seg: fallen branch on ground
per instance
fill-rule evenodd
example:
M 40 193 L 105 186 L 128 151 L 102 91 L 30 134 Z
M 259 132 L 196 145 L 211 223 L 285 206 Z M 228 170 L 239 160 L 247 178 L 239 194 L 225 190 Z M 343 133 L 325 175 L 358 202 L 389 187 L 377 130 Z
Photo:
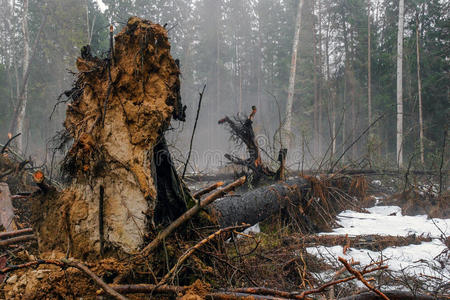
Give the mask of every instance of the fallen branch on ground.
M 244 176 L 231 183 L 222 189 L 216 191 L 207 197 L 198 204 L 190 209 L 170 224 L 167 228 L 160 232 L 156 238 L 142 250 L 140 254 L 146 256 L 152 251 L 168 236 L 177 228 L 189 220 L 194 216 L 200 211 L 211 203 L 215 200 L 221 197 L 240 185 L 244 184 L 246 177 Z
M 2 239 L 14 237 L 23 235 L 28 234 L 33 232 L 33 229 L 31 228 L 24 228 L 26 229 L 14 230 L 16 231 L 1 232 L 0 235 L 0 239 Z
M 127 285 L 110 285 L 110 287 L 119 293 L 123 294 L 146 293 L 152 292 L 156 294 L 163 293 L 170 293 L 177 294 L 184 293 L 187 288 L 182 286 L 166 285 L 162 285 L 158 286 L 154 284 L 131 284 Z
M 414 293 L 403 291 L 387 291 L 383 293 L 391 300 L 429 300 L 438 299 L 432 296 L 413 294 Z M 340 298 L 340 300 L 374 300 L 383 299 L 378 295 L 373 294 L 375 293 L 369 292 L 365 292 L 359 294 L 350 296 L 348 297 Z
M 367 280 L 363 277 L 362 273 L 353 268 L 344 258 L 340 257 L 338 257 L 338 260 L 345 266 L 348 271 L 352 274 L 365 285 L 371 290 L 377 294 L 383 299 L 385 300 L 389 300 L 389 298 L 384 294 L 380 291 L 368 283 Z
M 219 230 L 209 236 L 198 243 L 187 251 L 180 257 L 175 265 L 163 278 L 159 283 L 158 285 L 162 285 L 162 284 L 166 283 L 169 278 L 174 275 L 177 270 L 182 263 L 188 258 L 198 249 L 209 241 L 213 239 L 217 236 L 224 232 L 225 232 L 237 229 L 241 229 L 251 226 L 248 224 L 241 224 L 243 225 L 236 226 L 232 226 L 225 228 Z
M 3 247 L 28 241 L 32 240 L 36 240 L 36 236 L 33 234 L 29 234 L 31 235 L 27 235 L 15 237 L 9 239 L 1 240 L 0 243 L 0 247 Z
M 0 274 L 6 274 L 6 273 L 20 269 L 36 266 L 43 264 L 55 265 L 62 268 L 71 267 L 75 268 L 81 271 L 87 275 L 95 282 L 109 295 L 117 299 L 122 300 L 126 300 L 128 299 L 116 291 L 108 285 L 100 278 L 87 267 L 79 262 L 66 260 L 38 260 L 34 261 L 31 261 L 27 263 L 19 265 L 12 266 L 0 269 Z
M 260 287 L 243 288 L 239 288 L 227 291 L 214 292 L 207 295 L 206 298 L 217 297 L 213 299 L 226 299 L 241 299 L 241 297 L 256 297 L 253 299 L 296 299 L 300 300 L 311 299 L 306 296 L 312 294 L 321 293 L 328 287 L 356 279 L 356 276 L 352 276 L 329 282 L 315 289 L 304 291 L 302 293 L 296 292 L 289 292 Z M 172 294 L 184 293 L 188 287 L 177 286 L 162 284 L 163 285 L 145 284 L 135 284 L 133 285 L 110 285 L 111 288 L 123 294 L 142 293 L 174 293 Z M 387 269 L 387 266 L 379 266 L 373 268 L 361 271 L 361 274 L 368 274 L 380 270 Z
M 185 286 L 163 285 L 159 286 L 152 284 L 132 284 L 128 285 L 110 285 L 111 288 L 118 292 L 122 294 L 129 294 L 142 293 L 146 294 L 150 293 L 157 294 L 172 294 L 177 296 L 186 292 L 190 288 Z M 206 294 L 205 297 L 207 299 L 212 299 L 216 300 L 221 299 L 225 299 L 229 300 L 234 299 L 248 299 L 249 296 L 252 299 L 269 299 L 273 300 L 278 299 L 287 299 L 285 298 L 281 298 L 268 295 L 257 295 L 245 293 L 231 292 L 226 291 L 224 292 L 214 292 Z

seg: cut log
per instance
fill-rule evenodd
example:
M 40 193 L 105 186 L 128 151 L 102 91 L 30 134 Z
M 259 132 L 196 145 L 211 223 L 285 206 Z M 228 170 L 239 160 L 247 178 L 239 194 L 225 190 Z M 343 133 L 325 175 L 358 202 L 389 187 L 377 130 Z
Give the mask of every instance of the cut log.
M 51 185 L 47 183 L 47 181 L 43 172 L 39 170 L 33 174 L 33 179 L 36 184 L 40 189 L 42 192 L 46 193 L 52 189 Z
M 0 182 L 0 222 L 3 227 L 5 231 L 12 231 L 17 229 L 17 227 L 14 221 L 14 209 L 11 200 L 11 196 L 8 184 L 3 182 Z

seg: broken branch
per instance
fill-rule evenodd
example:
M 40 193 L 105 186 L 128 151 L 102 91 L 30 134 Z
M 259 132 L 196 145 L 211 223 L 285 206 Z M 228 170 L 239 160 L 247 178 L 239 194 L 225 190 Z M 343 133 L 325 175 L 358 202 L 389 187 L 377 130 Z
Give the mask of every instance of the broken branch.
M 207 197 L 197 205 L 193 207 L 186 212 L 168 226 L 167 228 L 160 232 L 156 238 L 142 250 L 140 254 L 146 256 L 152 251 L 168 236 L 177 228 L 184 223 L 189 220 L 205 207 L 211 203 L 215 200 L 221 197 L 240 185 L 244 184 L 246 177 L 244 176 L 231 183 L 222 189 L 217 191 L 216 191 Z
M 188 151 L 188 156 L 185 163 L 182 175 L 182 179 L 184 178 L 188 163 L 189 163 L 190 158 L 192 150 L 193 142 L 194 137 L 196 129 L 200 111 L 203 95 L 206 88 L 206 83 L 203 87 L 202 92 L 199 93 L 199 101 L 197 110 L 196 117 L 195 121 L 191 138 L 190 142 L 189 153 Z
M 177 270 L 182 263 L 188 258 L 198 249 L 211 240 L 222 233 L 225 232 L 237 229 L 242 229 L 251 225 L 247 224 L 241 224 L 243 225 L 236 226 L 232 226 L 225 228 L 223 228 L 217 231 L 201 241 L 187 251 L 180 257 L 175 265 L 163 278 L 158 285 L 161 285 L 165 283 Z
M 19 133 L 15 135 L 10 138 L 9 139 L 6 143 L 2 148 L 0 152 L 0 154 L 3 154 L 6 150 L 9 145 L 13 140 L 21 135 L 21 133 Z
M 18 230 L 5 232 L 1 232 L 0 235 L 0 239 L 2 239 L 14 237 L 23 235 L 34 232 L 32 228 L 26 228 L 24 229 Z
M 200 197 L 222 186 L 223 186 L 224 182 L 222 181 L 218 181 L 220 182 L 217 182 L 193 194 L 193 198 L 198 199 L 200 199 Z
M 368 283 L 367 281 L 360 272 L 353 268 L 344 258 L 340 257 L 338 257 L 338 260 L 345 266 L 348 271 L 352 274 L 365 285 L 371 290 L 377 294 L 385 300 L 389 300 L 389 298 L 380 291 Z
M 32 234 L 28 235 L 26 235 L 12 238 L 0 241 L 0 247 L 3 247 L 28 241 L 37 239 L 36 238 L 36 236 Z

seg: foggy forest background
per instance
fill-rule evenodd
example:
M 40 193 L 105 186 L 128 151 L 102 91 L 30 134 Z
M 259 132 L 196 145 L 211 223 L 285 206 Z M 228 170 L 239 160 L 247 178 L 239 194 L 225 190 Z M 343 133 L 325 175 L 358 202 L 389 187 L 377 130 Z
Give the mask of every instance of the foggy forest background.
M 109 46 L 109 24 L 113 23 L 116 34 L 125 25 L 129 16 L 135 15 L 166 26 L 169 31 L 173 57 L 180 60 L 183 102 L 187 105 L 187 119 L 185 123 L 173 120 L 168 139 L 177 162 L 184 162 L 187 153 L 199 97 L 203 85 L 207 84 L 193 148 L 192 167 L 197 170 L 209 169 L 227 164 L 223 154 L 236 149 L 227 132 L 217 121 L 226 115 L 249 115 L 252 104 L 258 108 L 254 126 L 265 161 L 272 162 L 268 156 L 276 159 L 280 143 L 278 138 L 280 126 L 284 121 L 298 0 L 103 0 L 107 9 L 100 9 L 95 0 L 0 0 L 0 144 L 8 141 L 8 133 L 23 133 L 17 146 L 23 155 L 49 167 L 52 162 L 52 151 L 57 145 L 52 138 L 62 127 L 65 111 L 65 102 L 58 105 L 52 114 L 59 95 L 70 88 L 74 79 L 75 62 L 82 46 L 90 44 L 94 54 L 106 57 Z M 359 162 L 359 167 L 396 167 L 396 75 L 398 0 L 305 0 L 303 6 L 296 72 L 289 167 L 293 169 L 322 167 L 340 156 L 350 145 L 355 144 L 343 157 L 342 163 Z M 404 164 L 424 168 L 439 168 L 448 128 L 449 102 L 450 2 L 435 0 L 406 0 L 405 5 L 403 75 L 404 134 L 403 138 Z M 424 160 L 422 164 L 419 144 L 419 93 L 422 97 Z M 371 65 L 371 107 L 368 102 L 369 56 Z M 25 102 L 26 106 L 22 115 L 17 110 Z M 375 124 L 360 138 L 361 134 L 376 120 Z M 417 57 L 418 49 L 420 54 L 420 72 Z M 419 73 L 421 82 L 421 94 L 418 85 Z

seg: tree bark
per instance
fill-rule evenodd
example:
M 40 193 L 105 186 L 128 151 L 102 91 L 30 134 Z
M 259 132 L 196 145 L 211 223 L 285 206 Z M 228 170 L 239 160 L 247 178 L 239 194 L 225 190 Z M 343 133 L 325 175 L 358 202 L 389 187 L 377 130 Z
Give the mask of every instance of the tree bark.
M 0 182 L 0 223 L 3 227 L 5 231 L 12 231 L 17 229 L 14 220 L 14 215 L 15 217 L 14 210 L 11 200 L 11 196 L 8 184 L 3 182 Z
M 421 79 L 420 56 L 420 48 L 419 41 L 420 37 L 419 32 L 419 19 L 417 15 L 416 17 L 416 42 L 417 70 L 417 81 L 418 85 L 419 115 L 419 129 L 420 151 L 420 155 L 421 163 L 424 164 L 424 145 L 423 141 L 424 137 L 423 128 L 423 118 L 422 95 L 422 86 Z
M 403 82 L 402 78 L 403 70 L 403 43 L 404 21 L 404 0 L 399 0 L 399 12 L 398 25 L 397 48 L 397 123 L 396 146 L 397 162 L 399 167 L 402 168 L 403 166 L 403 101 L 403 86 L 402 88 Z
M 16 85 L 17 89 L 16 93 L 17 99 L 17 103 L 11 123 L 10 128 L 10 133 L 22 133 L 24 126 L 25 116 L 28 97 L 27 96 L 28 82 L 30 71 L 30 65 L 34 57 L 39 39 L 48 16 L 44 16 L 42 20 L 37 34 L 33 42 L 33 46 L 30 52 L 29 47 L 29 37 L 27 17 L 28 15 L 28 0 L 24 0 L 24 13 L 23 28 L 25 43 L 25 52 L 23 62 L 22 79 L 20 83 L 17 67 L 15 63 L 16 73 Z M 23 138 L 24 134 L 17 140 L 17 148 L 21 153 L 23 150 Z
M 302 11 L 304 0 L 299 0 L 298 4 L 295 29 L 292 52 L 289 81 L 288 92 L 287 104 L 286 109 L 286 119 L 283 128 L 283 140 L 282 144 L 289 149 L 290 141 L 289 135 L 290 137 L 292 122 L 292 112 L 295 84 L 296 70 L 298 49 L 301 26 Z
M 24 51 L 22 76 L 23 92 L 19 93 L 18 106 L 18 110 L 16 122 L 16 133 L 23 133 L 25 114 L 28 97 L 28 82 L 25 82 L 24 80 L 29 67 L 30 61 L 29 33 L 28 26 L 28 7 L 29 5 L 28 0 L 23 0 L 23 11 L 24 9 L 22 24 L 23 38 L 24 46 Z M 17 139 L 17 147 L 20 153 L 23 151 L 23 140 L 24 134 Z
M 313 70 L 314 100 L 313 111 L 314 109 L 313 118 L 313 152 L 317 155 L 319 155 L 319 95 L 318 72 L 318 66 L 317 43 L 318 45 L 317 37 L 318 35 L 316 31 L 316 23 L 315 18 L 312 25 L 313 43 Z M 316 1 L 313 1 L 313 16 L 315 13 L 316 6 L 315 8 Z
M 289 203 L 285 199 L 295 202 L 300 200 L 299 196 L 310 187 L 310 183 L 305 179 L 300 177 L 295 179 L 289 180 L 284 183 L 276 183 L 269 186 L 265 186 L 248 192 L 242 195 L 233 195 L 219 199 L 210 205 L 210 210 L 213 215 L 217 216 L 219 224 L 223 227 L 231 226 L 245 222 L 253 225 L 268 218 L 274 214 L 278 213 L 281 209 L 285 209 Z
M 245 193 L 241 195 L 232 195 L 217 200 L 209 206 L 209 210 L 212 215 L 216 216 L 218 223 L 223 227 L 232 226 L 238 224 L 247 223 L 252 225 L 265 220 L 273 216 L 280 215 L 284 218 L 287 217 L 296 229 L 302 232 L 318 232 L 326 230 L 330 230 L 331 226 L 334 222 L 334 216 L 341 210 L 346 208 L 339 205 L 337 201 L 327 200 L 333 196 L 323 196 L 328 194 L 326 186 L 330 185 L 345 188 L 349 184 L 339 180 L 334 181 L 329 180 L 325 177 L 320 180 L 314 178 L 308 179 L 301 177 L 297 177 L 289 180 L 258 188 Z
M 368 68 L 368 81 L 367 85 L 368 97 L 368 123 L 369 127 L 372 122 L 372 105 L 371 78 L 371 26 L 370 15 L 371 17 L 370 10 L 370 1 L 368 1 L 368 12 L 367 10 L 368 16 L 368 62 L 367 60 Z M 369 129 L 369 143 L 370 141 L 370 136 L 371 132 Z

